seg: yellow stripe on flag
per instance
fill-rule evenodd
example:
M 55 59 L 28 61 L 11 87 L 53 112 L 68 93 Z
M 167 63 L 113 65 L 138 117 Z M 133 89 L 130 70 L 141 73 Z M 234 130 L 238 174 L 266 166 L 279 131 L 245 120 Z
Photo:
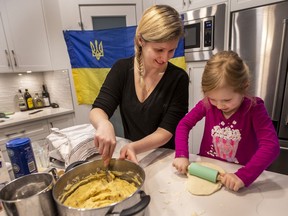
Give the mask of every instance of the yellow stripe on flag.
M 98 95 L 101 87 L 107 75 L 110 70 L 110 68 L 72 68 L 72 72 L 76 94 L 78 102 L 78 104 L 93 104 L 93 103 L 95 99 Z
M 179 57 L 176 57 L 169 60 L 169 62 L 170 62 L 186 71 L 186 66 L 185 57 L 183 56 Z

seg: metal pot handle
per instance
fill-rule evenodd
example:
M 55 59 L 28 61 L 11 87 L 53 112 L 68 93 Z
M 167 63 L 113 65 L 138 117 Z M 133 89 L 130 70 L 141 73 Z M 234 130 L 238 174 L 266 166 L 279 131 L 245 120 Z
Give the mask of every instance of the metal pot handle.
M 89 161 L 85 160 L 83 161 L 76 161 L 68 165 L 66 169 L 65 170 L 65 174 L 68 170 L 69 171 L 74 168 L 77 167 L 77 166 L 88 162 Z
M 110 215 L 118 214 L 121 216 L 131 216 L 136 214 L 140 212 L 146 208 L 150 202 L 150 196 L 145 194 L 145 192 L 141 190 L 137 192 L 141 195 L 140 196 L 141 200 L 138 203 L 131 207 L 123 210 L 119 213 L 113 213 Z M 109 215 L 111 214 L 107 214 Z

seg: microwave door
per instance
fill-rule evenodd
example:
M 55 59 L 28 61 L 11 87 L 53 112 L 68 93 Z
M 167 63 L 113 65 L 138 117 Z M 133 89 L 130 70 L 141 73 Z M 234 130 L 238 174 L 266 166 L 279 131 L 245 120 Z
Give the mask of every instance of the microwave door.
M 199 51 L 201 47 L 201 39 L 200 35 L 201 29 L 201 23 L 200 21 L 196 21 L 198 22 L 191 23 L 187 25 L 185 25 L 184 30 L 184 34 L 185 38 L 184 43 L 184 47 L 186 51 Z

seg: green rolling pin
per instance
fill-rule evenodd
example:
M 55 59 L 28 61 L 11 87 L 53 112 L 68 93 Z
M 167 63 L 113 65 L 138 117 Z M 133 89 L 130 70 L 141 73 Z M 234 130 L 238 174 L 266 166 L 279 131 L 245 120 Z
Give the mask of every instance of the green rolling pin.
M 188 173 L 191 175 L 197 176 L 198 177 L 209 181 L 215 183 L 217 182 L 217 177 L 219 173 L 217 170 L 204 166 L 203 166 L 198 163 L 191 163 L 188 167 Z

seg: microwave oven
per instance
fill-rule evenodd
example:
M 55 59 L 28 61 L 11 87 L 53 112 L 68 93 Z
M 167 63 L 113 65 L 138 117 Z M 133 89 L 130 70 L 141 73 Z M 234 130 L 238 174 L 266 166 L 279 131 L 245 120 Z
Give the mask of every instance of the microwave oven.
M 214 17 L 208 17 L 191 21 L 186 23 L 184 30 L 185 39 L 184 42 L 184 47 L 186 51 L 194 51 L 209 50 L 213 50 L 214 46 L 214 33 L 213 35 L 214 29 Z
M 211 56 L 219 51 L 224 50 L 225 24 L 226 4 L 220 4 L 202 8 L 201 9 L 188 11 L 182 14 L 181 15 L 183 20 L 184 28 L 184 44 L 185 58 L 187 62 L 192 61 L 203 61 L 208 60 Z

